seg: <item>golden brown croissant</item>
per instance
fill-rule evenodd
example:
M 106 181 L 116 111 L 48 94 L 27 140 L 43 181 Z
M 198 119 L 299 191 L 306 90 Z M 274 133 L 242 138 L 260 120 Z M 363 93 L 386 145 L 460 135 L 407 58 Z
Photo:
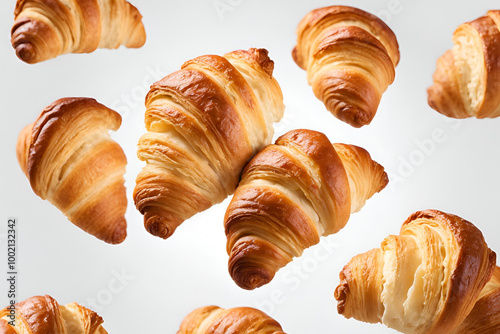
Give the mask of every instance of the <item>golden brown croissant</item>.
M 189 314 L 183 321 L 177 334 L 230 334 L 234 333 L 243 334 L 285 334 L 282 329 L 279 323 L 264 313 L 256 309 L 244 307 L 228 309 L 222 309 L 216 306 L 208 306 L 197 309 Z
M 57 101 L 46 108 L 34 123 L 27 126 L 19 135 L 17 146 L 17 155 L 20 166 L 27 176 L 34 192 L 43 199 L 47 199 L 66 215 L 70 221 L 83 230 L 108 243 L 120 243 L 126 238 L 126 223 L 124 215 L 127 207 L 127 202 L 123 176 L 125 172 L 126 158 L 122 148 L 110 138 L 109 130 L 117 130 L 122 122 L 119 114 L 90 98 L 65 98 Z
M 0 334 L 107 334 L 107 331 L 102 327 L 103 319 L 96 313 L 76 303 L 72 303 L 64 306 L 59 304 L 49 295 L 32 297 L 22 302 L 15 304 L 15 310 L 4 308 L 0 313 Z
M 453 333 L 454 334 L 496 334 L 500 333 L 500 267 L 496 267 L 496 268 L 491 279 L 482 290 L 478 300 L 472 310 L 467 317 Z
M 15 21 L 11 34 L 11 41 L 18 57 L 25 62 L 32 64 L 47 60 L 68 53 L 89 53 L 94 51 L 98 48 L 117 48 L 121 45 L 131 48 L 138 48 L 145 44 L 146 36 L 141 15 L 137 9 L 125 0 L 83 0 L 75 1 L 53 0 L 17 0 L 15 12 Z
M 227 210 L 225 218 L 225 228 L 227 239 L 227 249 L 229 256 L 229 272 L 235 282 L 244 289 L 254 289 L 270 282 L 279 269 L 302 254 L 303 250 L 318 243 L 321 237 L 335 233 L 345 226 L 352 212 L 359 211 L 367 199 L 384 188 L 388 182 L 388 178 L 382 166 L 372 160 L 368 152 L 360 147 L 341 144 L 332 144 L 324 134 L 309 130 L 293 130 L 278 138 L 275 145 L 270 145 L 263 149 L 245 168 L 241 181 Z
M 374 117 L 379 105 L 382 95 L 395 78 L 395 68 L 399 61 L 399 48 L 397 40 L 391 29 L 379 18 L 359 9 L 345 6 L 332 6 L 314 10 L 307 14 L 300 23 L 297 30 L 297 45 L 294 49 L 292 54 L 295 61 L 301 68 L 307 71 L 308 82 L 312 87 L 315 95 L 335 117 L 355 127 L 361 127 L 370 123 Z
M 495 267 L 496 254 L 489 249 L 480 231 L 471 223 L 457 216 L 434 210 L 427 210 L 413 213 L 403 225 L 399 236 L 390 236 L 382 242 L 381 247 L 355 257 L 346 265 L 340 274 L 340 285 L 336 288 L 335 297 L 338 301 L 338 312 L 346 317 L 372 323 L 382 323 L 403 333 L 449 333 L 463 322 L 474 306 L 482 290 L 490 278 Z
M 492 118 L 500 116 L 500 64 L 498 60 L 500 53 L 498 46 L 500 38 L 500 10 L 496 10 L 487 12 L 487 15 L 470 22 L 460 25 L 453 35 L 454 47 L 437 60 L 437 66 L 434 76 L 434 84 L 428 90 L 428 101 L 430 106 L 441 114 L 455 118 L 466 118 L 470 117 L 485 118 Z
M 213 55 L 199 57 L 185 63 L 181 70 L 169 75 L 153 85 L 146 99 L 146 127 L 149 132 L 140 139 L 138 153 L 139 158 L 148 163 L 137 177 L 134 197 L 137 208 L 144 216 L 145 228 L 153 235 L 167 239 L 183 221 L 221 201 L 234 192 L 242 170 L 247 162 L 263 147 L 271 142 L 273 134 L 272 123 L 281 120 L 284 109 L 282 91 L 272 75 L 274 64 L 265 49 L 251 49 L 247 51 L 235 51 L 222 57 Z

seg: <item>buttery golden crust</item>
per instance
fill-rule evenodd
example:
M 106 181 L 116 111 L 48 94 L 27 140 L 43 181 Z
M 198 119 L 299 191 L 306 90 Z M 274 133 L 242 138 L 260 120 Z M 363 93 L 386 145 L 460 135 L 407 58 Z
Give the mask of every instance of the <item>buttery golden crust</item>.
M 85 0 L 66 2 L 59 0 L 17 0 L 15 14 L 15 22 L 11 32 L 11 41 L 18 57 L 22 60 L 31 64 L 47 60 L 66 53 L 89 53 L 94 51 L 98 48 L 118 48 L 121 44 L 135 49 L 145 44 L 146 36 L 141 16 L 137 9 L 125 0 Z
M 375 115 L 383 93 L 394 80 L 395 74 L 395 68 L 399 61 L 399 48 L 397 40 L 391 29 L 381 20 L 375 16 L 356 8 L 345 6 L 332 6 L 314 10 L 307 14 L 300 23 L 297 30 L 297 44 L 292 53 L 295 62 L 303 69 L 307 71 L 308 81 L 318 99 L 322 100 L 328 110 L 339 119 L 355 127 L 359 127 L 369 124 Z
M 282 92 L 272 75 L 274 64 L 265 49 L 251 49 L 247 51 L 235 51 L 222 57 L 214 55 L 202 56 L 186 62 L 180 71 L 171 74 L 153 85 L 145 100 L 147 108 L 145 121 L 148 132 L 140 139 L 138 153 L 140 159 L 148 163 L 137 177 L 134 198 L 138 210 L 144 214 L 145 227 L 151 234 L 167 239 L 183 221 L 221 201 L 234 192 L 242 170 L 255 153 L 271 141 L 273 133 L 272 123 L 281 120 L 284 109 Z
M 8 324 L 12 321 L 9 317 L 10 311 L 6 308 L 0 311 L 0 333 L 5 334 L 107 334 L 106 330 L 102 327 L 103 319 L 96 313 L 75 303 L 69 304 L 65 306 L 59 305 L 56 300 L 49 295 L 32 297 L 22 302 L 15 304 L 15 327 Z
M 324 134 L 309 130 L 293 130 L 280 137 L 274 145 L 269 145 L 256 155 L 245 167 L 240 183 L 226 212 L 225 219 L 225 230 L 227 238 L 227 251 L 229 255 L 229 271 L 234 281 L 243 289 L 254 289 L 270 282 L 277 271 L 291 261 L 302 254 L 303 250 L 318 243 L 321 237 L 337 232 L 345 226 L 351 213 L 357 211 L 364 205 L 365 201 L 386 186 L 388 179 L 383 167 L 376 163 L 364 149 L 350 145 L 338 144 L 332 145 Z
M 403 225 L 399 236 L 390 236 L 383 241 L 380 248 L 354 257 L 344 268 L 340 274 L 341 281 L 335 292 L 335 297 L 338 302 L 338 312 L 346 317 L 373 323 L 379 322 L 404 333 L 448 333 L 457 328 L 472 310 L 482 290 L 491 277 L 497 256 L 488 248 L 480 231 L 471 223 L 457 216 L 434 210 L 418 211 L 410 216 Z
M 232 333 L 249 334 L 285 334 L 278 322 L 259 310 L 253 308 L 243 307 L 229 309 L 225 310 L 215 306 L 207 306 L 195 310 L 185 317 L 177 334 L 228 334 Z
M 500 43 L 500 11 L 495 10 L 487 12 L 487 15 L 470 22 L 460 25 L 454 33 L 453 37 L 454 47 L 437 60 L 437 66 L 434 76 L 434 84 L 428 90 L 428 103 L 434 109 L 444 115 L 455 118 L 466 118 L 470 117 L 485 118 L 492 118 L 500 116 L 500 51 L 498 47 Z
M 500 332 L 500 267 L 496 267 L 493 275 L 488 284 L 484 287 L 478 300 L 475 304 L 474 307 L 467 317 L 460 325 L 457 329 L 452 332 L 454 334 L 496 334 Z
M 26 127 L 19 135 L 16 152 L 20 166 L 27 176 L 33 190 L 41 199 L 47 199 L 64 213 L 70 221 L 85 231 L 108 243 L 120 243 L 126 238 L 126 222 L 124 216 L 127 205 L 123 174 L 125 173 L 126 157 L 120 146 L 110 138 L 108 131 L 118 129 L 121 123 L 120 115 L 92 99 L 86 98 L 65 98 L 55 102 L 45 109 L 34 123 Z

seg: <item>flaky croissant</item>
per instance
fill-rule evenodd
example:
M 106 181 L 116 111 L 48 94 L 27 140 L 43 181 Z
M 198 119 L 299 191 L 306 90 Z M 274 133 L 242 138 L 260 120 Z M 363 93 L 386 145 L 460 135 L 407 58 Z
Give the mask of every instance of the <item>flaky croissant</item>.
M 126 238 L 126 223 L 124 215 L 127 207 L 126 193 L 124 183 L 124 175 L 127 161 L 122 148 L 109 136 L 109 130 L 117 130 L 122 122 L 119 114 L 90 98 L 64 98 L 53 103 L 45 109 L 34 123 L 29 125 L 20 133 L 17 144 L 17 158 L 22 169 L 27 176 L 34 192 L 43 199 L 47 199 L 66 215 L 70 221 L 83 230 L 106 242 L 114 244 L 120 243 Z
M 297 29 L 297 45 L 294 49 L 292 54 L 295 61 L 301 68 L 307 71 L 308 82 L 311 86 L 316 97 L 323 102 L 328 110 L 337 118 L 355 127 L 361 127 L 370 123 L 374 117 L 379 105 L 382 95 L 395 78 L 395 68 L 400 60 L 399 48 L 397 40 L 391 29 L 381 20 L 375 16 L 359 9 L 345 6 L 332 6 L 314 10 L 307 14 L 300 23 Z
M 145 44 L 146 36 L 141 15 L 137 9 L 125 0 L 96 0 L 74 1 L 52 0 L 17 0 L 15 12 L 15 21 L 11 34 L 11 43 L 20 59 L 31 64 L 41 62 L 68 53 L 89 53 L 94 51 L 98 48 L 117 48 L 121 45 L 131 48 L 138 48 Z
M 500 116 L 500 61 L 500 50 L 498 46 L 500 39 L 500 10 L 491 10 L 485 16 L 459 26 L 453 35 L 454 47 L 438 59 L 437 66 L 434 76 L 434 84 L 428 90 L 428 101 L 430 106 L 441 114 L 455 118 L 466 118 L 470 117 L 485 118 L 492 118 Z
M 269 145 L 253 158 L 244 170 L 241 181 L 226 212 L 225 219 L 225 230 L 227 238 L 227 251 L 229 255 L 229 272 L 235 282 L 244 289 L 254 289 L 270 282 L 277 271 L 298 256 L 307 248 L 318 243 L 321 237 L 336 233 L 346 225 L 351 213 L 359 211 L 368 199 L 387 185 L 388 179 L 383 167 L 371 159 L 367 151 L 359 147 L 342 144 L 332 144 L 324 134 L 309 130 L 293 130 L 278 138 L 275 145 Z
M 481 292 L 478 300 L 475 304 L 474 307 L 467 317 L 453 333 L 454 334 L 496 334 L 500 333 L 500 267 L 496 267 L 491 280 L 486 285 Z
M 345 266 L 340 274 L 340 285 L 336 288 L 335 297 L 338 301 L 338 312 L 346 317 L 370 323 L 382 323 L 403 333 L 450 333 L 461 324 L 473 308 L 483 289 L 490 279 L 495 266 L 496 254 L 489 249 L 480 231 L 471 223 L 457 216 L 434 210 L 426 210 L 415 213 L 409 217 L 403 225 L 399 236 L 390 236 L 382 242 L 381 247 L 355 257 Z
M 102 326 L 103 320 L 97 313 L 75 303 L 72 303 L 64 306 L 59 304 L 49 295 L 32 297 L 22 302 L 15 304 L 15 311 L 5 307 L 0 313 L 0 334 L 107 334 L 107 332 Z
M 177 334 L 231 334 L 235 333 L 242 334 L 285 334 L 278 322 L 259 310 L 253 308 L 243 307 L 229 309 L 225 310 L 216 306 L 207 306 L 195 310 L 185 317 Z
M 245 164 L 263 147 L 271 142 L 273 134 L 273 123 L 280 120 L 284 112 L 283 97 L 280 87 L 272 75 L 274 64 L 265 49 L 251 49 L 247 51 L 235 51 L 222 57 L 213 55 L 199 57 L 185 63 L 181 70 L 169 75 L 153 85 L 146 99 L 146 109 L 145 121 L 148 132 L 139 140 L 138 157 L 148 163 L 137 177 L 134 198 L 137 208 L 144 216 L 145 228 L 153 235 L 167 239 L 183 221 L 221 201 L 234 192 Z

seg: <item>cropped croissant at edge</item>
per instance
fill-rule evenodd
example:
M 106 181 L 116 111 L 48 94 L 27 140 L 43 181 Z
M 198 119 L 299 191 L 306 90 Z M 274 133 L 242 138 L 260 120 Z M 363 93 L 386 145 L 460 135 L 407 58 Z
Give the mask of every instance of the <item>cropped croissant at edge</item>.
M 75 1 L 47 0 L 17 0 L 15 12 L 15 21 L 11 33 L 11 42 L 19 59 L 31 64 L 41 62 L 68 53 L 89 53 L 101 48 L 115 49 L 122 45 L 131 48 L 138 48 L 144 45 L 146 38 L 145 29 L 142 22 L 142 17 L 138 10 L 128 2 L 124 0 L 95 0 Z

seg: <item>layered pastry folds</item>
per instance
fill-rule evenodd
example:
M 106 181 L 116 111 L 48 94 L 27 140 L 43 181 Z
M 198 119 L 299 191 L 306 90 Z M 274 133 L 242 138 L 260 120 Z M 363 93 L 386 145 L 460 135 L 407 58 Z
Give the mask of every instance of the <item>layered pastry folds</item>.
M 94 51 L 98 48 L 117 48 L 121 45 L 131 48 L 138 48 L 145 44 L 146 36 L 141 15 L 137 9 L 125 0 L 81 0 L 77 1 L 57 0 L 17 0 L 15 12 L 15 21 L 11 34 L 11 42 L 19 59 L 31 64 L 41 62 L 68 53 L 89 53 Z
M 23 129 L 18 137 L 17 148 L 17 158 L 22 170 L 27 176 L 33 190 L 38 196 L 49 201 L 68 217 L 70 221 L 83 230 L 108 243 L 116 244 L 122 242 L 126 236 L 126 222 L 124 217 L 127 206 L 126 190 L 124 184 L 124 175 L 127 161 L 123 150 L 110 136 L 109 131 L 119 129 L 122 120 L 119 114 L 90 98 L 63 98 L 48 106 L 40 115 L 36 121 Z
M 491 10 L 486 15 L 471 22 L 465 23 L 459 26 L 453 35 L 454 46 L 438 59 L 437 66 L 433 79 L 434 83 L 428 90 L 428 101 L 430 106 L 441 114 L 455 118 L 466 118 L 470 117 L 483 118 L 492 118 L 500 116 L 500 50 L 498 46 L 500 42 L 500 10 Z
M 247 51 L 235 51 L 223 56 L 209 55 L 196 58 L 185 63 L 181 70 L 169 75 L 153 85 L 146 99 L 145 123 L 148 132 L 139 140 L 138 157 L 148 163 L 137 177 L 134 198 L 137 208 L 144 216 L 145 228 L 153 235 L 167 239 L 183 221 L 221 201 L 234 192 L 245 164 L 263 147 L 271 142 L 273 134 L 273 123 L 280 120 L 284 112 L 283 97 L 280 87 L 272 75 L 274 64 L 265 49 L 251 49 Z
M 197 309 L 189 314 L 183 321 L 177 334 L 228 334 L 232 333 L 247 334 L 285 334 L 278 322 L 259 310 L 253 308 L 243 307 L 228 309 L 223 309 L 216 306 L 208 306 Z
M 498 313 L 494 311 L 494 306 L 498 312 L 498 274 L 488 285 L 495 267 L 496 254 L 489 249 L 480 231 L 471 223 L 457 216 L 434 210 L 427 210 L 414 213 L 404 223 L 398 236 L 389 236 L 382 242 L 381 247 L 355 257 L 345 266 L 340 274 L 340 285 L 336 288 L 335 297 L 338 301 L 338 312 L 346 317 L 370 323 L 382 323 L 403 333 L 498 333 L 499 327 L 492 331 L 485 331 L 494 325 L 493 320 L 498 324 Z
M 321 237 L 336 233 L 346 225 L 351 213 L 359 211 L 368 199 L 388 185 L 388 178 L 383 167 L 371 159 L 367 151 L 357 146 L 342 144 L 332 144 L 324 134 L 309 130 L 293 130 L 280 137 L 274 145 L 269 145 L 253 158 L 243 172 L 241 181 L 227 210 L 225 218 L 225 228 L 229 258 L 229 272 L 235 282 L 244 289 L 254 289 L 270 282 L 277 271 L 298 256 L 307 248 L 318 243 Z
M 382 95 L 395 78 L 395 68 L 400 58 L 398 42 L 392 30 L 381 20 L 375 16 L 356 8 L 341 6 L 332 6 L 314 10 L 307 14 L 300 23 L 297 29 L 297 45 L 293 51 L 293 57 L 298 66 L 307 71 L 307 77 L 315 95 L 335 117 L 355 127 L 361 127 L 370 123 L 374 117 L 380 103 Z
M 47 295 L 43 296 L 37 296 L 29 298 L 24 301 L 3 309 L 0 313 L 0 333 L 5 334 L 107 334 L 107 332 L 102 326 L 103 320 L 97 313 L 75 303 L 64 305 L 59 305 L 57 301 L 50 296 Z

